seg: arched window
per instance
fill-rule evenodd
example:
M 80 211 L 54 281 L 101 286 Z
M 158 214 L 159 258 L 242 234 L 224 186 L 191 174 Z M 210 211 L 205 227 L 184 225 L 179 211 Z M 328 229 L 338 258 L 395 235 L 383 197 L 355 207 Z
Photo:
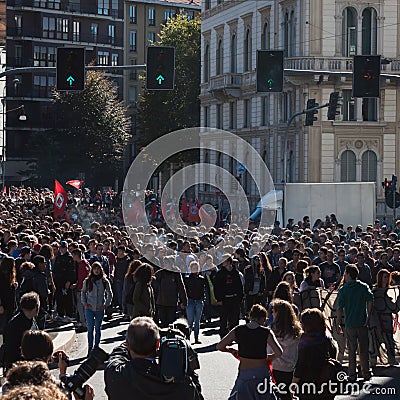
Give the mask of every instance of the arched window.
M 245 37 L 244 46 L 244 71 L 250 71 L 251 69 L 252 48 L 252 44 L 251 35 L 250 29 L 247 29 Z
M 368 150 L 363 153 L 362 158 L 362 173 L 361 180 L 364 182 L 376 182 L 377 180 L 377 157 L 375 152 L 370 150 Z
M 223 47 L 222 40 L 221 38 L 218 42 L 218 44 L 216 52 L 216 74 L 219 75 L 223 73 Z
M 230 72 L 232 73 L 236 73 L 237 71 L 237 41 L 236 34 L 233 34 L 231 38 L 230 55 Z
M 261 49 L 266 50 L 268 50 L 270 46 L 270 39 L 269 30 L 269 26 L 267 22 L 265 22 L 262 33 L 261 42 Z
M 288 12 L 285 13 L 284 24 L 284 55 L 287 57 L 289 54 L 289 16 Z
M 210 48 L 208 44 L 207 44 L 205 49 L 204 58 L 204 82 L 208 82 L 210 77 Z
M 296 37 L 295 32 L 294 15 L 294 11 L 292 11 L 290 15 L 289 26 L 289 44 L 288 42 L 289 48 L 288 47 L 289 54 L 287 55 L 291 56 L 294 56 L 295 54 L 295 44 L 296 40 L 295 39 Z
M 347 7 L 343 12 L 343 28 L 342 35 L 343 40 L 342 43 L 342 56 L 349 57 L 357 54 L 357 14 L 355 9 L 351 7 Z
M 354 152 L 350 150 L 347 150 L 342 153 L 341 158 L 341 182 L 352 182 L 356 181 L 356 157 Z
M 365 8 L 362 14 L 362 55 L 377 55 L 377 11 L 373 8 Z

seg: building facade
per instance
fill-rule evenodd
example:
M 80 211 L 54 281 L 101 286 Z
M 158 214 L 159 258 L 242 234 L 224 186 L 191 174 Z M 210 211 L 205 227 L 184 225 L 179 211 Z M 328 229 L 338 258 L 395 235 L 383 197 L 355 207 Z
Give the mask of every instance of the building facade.
M 258 0 L 252 1 L 234 0 L 205 0 L 202 9 L 202 53 L 201 120 L 202 126 L 216 127 L 234 132 L 249 141 L 265 161 L 277 186 L 284 180 L 283 160 L 287 159 L 287 182 L 344 182 L 361 181 L 376 182 L 377 215 L 383 215 L 384 207 L 382 181 L 399 172 L 399 154 L 400 148 L 398 111 L 400 106 L 398 81 L 397 77 L 400 73 L 399 53 L 400 49 L 400 5 L 394 0 L 379 1 L 281 0 Z M 380 98 L 352 98 L 352 73 L 353 55 L 381 55 L 388 64 L 382 64 L 382 73 L 396 75 L 391 78 L 381 78 Z M 285 69 L 292 70 L 285 73 L 283 93 L 256 93 L 256 52 L 261 49 L 284 50 Z M 310 127 L 304 126 L 304 118 L 296 118 L 289 131 L 287 153 L 284 157 L 284 137 L 287 122 L 291 115 L 306 108 L 307 99 L 315 99 L 320 105 L 329 102 L 330 93 L 338 90 L 343 98 L 341 112 L 335 121 L 328 121 L 326 107 L 318 112 L 318 120 Z M 201 159 L 220 163 L 235 176 L 236 172 L 235 164 L 213 152 L 203 152 Z M 241 180 L 253 206 L 258 200 L 254 186 L 245 174 Z M 216 189 L 203 187 L 203 198 L 212 198 Z M 232 179 L 231 190 L 236 190 L 237 181 Z M 213 140 L 205 135 L 202 140 Z
M 201 0 L 125 0 L 125 65 L 144 65 L 146 61 L 147 47 L 152 45 L 157 42 L 159 34 L 163 25 L 167 23 L 169 18 L 173 18 L 177 14 L 181 13 L 186 14 L 190 20 L 201 13 Z M 143 70 L 131 70 L 125 73 L 124 97 L 127 102 L 129 114 L 131 117 L 132 140 L 129 149 L 127 149 L 127 157 L 130 162 L 135 157 L 137 149 L 135 148 L 136 138 L 140 134 L 137 124 L 137 99 L 143 88 L 143 82 L 138 79 Z
M 86 50 L 86 64 L 115 66 L 123 64 L 124 0 L 8 0 L 7 5 L 7 35 L 6 39 L 7 57 L 7 69 L 22 67 L 56 67 L 56 47 L 71 46 L 83 46 Z M 11 112 L 7 113 L 6 130 L 7 134 L 6 153 L 6 182 L 17 183 L 25 178 L 18 173 L 26 168 L 27 162 L 35 157 L 29 145 L 29 137 L 37 132 L 51 128 L 55 125 L 55 117 L 50 100 L 51 88 L 55 86 L 55 73 L 44 70 L 43 72 L 21 73 L 7 77 L 6 104 L 6 112 L 24 104 L 26 121 L 20 121 L 18 113 Z M 108 74 L 115 80 L 117 87 L 122 88 L 123 75 Z M 122 99 L 122 89 L 120 95 Z

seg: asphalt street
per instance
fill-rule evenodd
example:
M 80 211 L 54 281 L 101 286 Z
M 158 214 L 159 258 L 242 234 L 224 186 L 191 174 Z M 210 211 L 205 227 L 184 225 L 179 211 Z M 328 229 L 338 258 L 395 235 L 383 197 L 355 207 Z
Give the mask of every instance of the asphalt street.
M 193 346 L 198 352 L 201 366 L 199 374 L 205 400 L 227 400 L 237 373 L 238 362 L 232 355 L 220 353 L 214 350 L 215 345 L 219 339 L 216 322 L 212 327 L 202 328 L 200 338 L 203 343 Z M 360 380 L 360 393 L 346 396 L 337 396 L 336 400 L 371 399 L 398 399 L 400 394 L 400 368 L 392 368 L 378 367 L 373 379 L 365 386 Z M 117 318 L 108 322 L 104 322 L 102 335 L 101 346 L 105 351 L 109 352 L 124 340 L 127 323 Z M 86 357 L 87 351 L 87 342 L 86 333 L 79 333 L 74 344 L 68 353 L 71 359 L 71 365 L 68 370 L 70 374 L 79 366 Z M 103 370 L 98 370 L 88 382 L 95 388 L 95 399 L 107 399 L 104 388 Z

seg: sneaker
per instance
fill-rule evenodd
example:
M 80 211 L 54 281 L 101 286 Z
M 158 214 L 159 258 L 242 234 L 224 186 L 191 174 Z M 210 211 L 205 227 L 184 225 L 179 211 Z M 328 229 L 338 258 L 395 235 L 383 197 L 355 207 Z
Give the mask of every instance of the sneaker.
M 197 337 L 195 340 L 195 344 L 201 344 L 202 343 Z

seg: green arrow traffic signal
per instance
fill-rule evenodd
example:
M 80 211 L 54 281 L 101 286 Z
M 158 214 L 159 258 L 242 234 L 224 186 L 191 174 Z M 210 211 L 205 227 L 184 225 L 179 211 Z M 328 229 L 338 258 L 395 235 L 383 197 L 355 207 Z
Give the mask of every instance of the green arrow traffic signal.
M 165 79 L 161 74 L 155 79 L 157 80 L 159 85 L 161 85 Z

